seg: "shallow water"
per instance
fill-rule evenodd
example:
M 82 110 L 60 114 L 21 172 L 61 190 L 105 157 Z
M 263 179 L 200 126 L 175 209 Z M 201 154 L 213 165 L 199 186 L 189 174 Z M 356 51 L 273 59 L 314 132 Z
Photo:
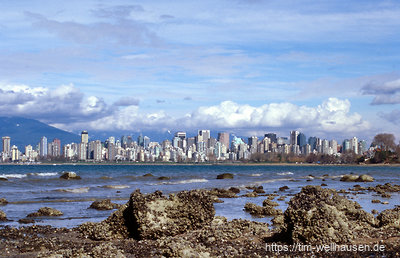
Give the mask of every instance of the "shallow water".
M 168 193 L 194 189 L 228 188 L 232 186 L 239 187 L 242 195 L 250 191 L 244 186 L 253 185 L 262 185 L 266 193 L 274 193 L 282 186 L 287 185 L 289 189 L 278 194 L 287 196 L 285 201 L 278 201 L 282 210 L 287 208 L 286 202 L 304 186 L 327 184 L 326 188 L 343 189 L 347 190 L 357 184 L 366 187 L 385 183 L 400 184 L 400 167 L 378 166 L 282 166 L 204 165 L 23 165 L 0 165 L 0 176 L 9 180 L 0 182 L 0 198 L 5 198 L 11 203 L 0 207 L 11 221 L 7 222 L 0 222 L 0 225 L 21 226 L 17 221 L 44 206 L 52 207 L 64 212 L 63 216 L 52 218 L 37 218 L 37 224 L 43 224 L 61 227 L 73 227 L 87 221 L 100 221 L 108 217 L 112 211 L 99 211 L 88 208 L 94 200 L 108 198 L 119 204 L 126 203 L 131 192 L 139 188 L 142 193 L 150 193 L 160 189 L 163 193 Z M 253 202 L 260 205 L 266 197 L 261 196 L 253 198 L 222 199 L 225 203 L 215 203 L 216 215 L 224 216 L 229 219 L 242 218 L 265 222 L 269 222 L 271 218 L 254 218 L 242 210 L 246 202 Z M 373 209 L 380 211 L 391 208 L 400 203 L 399 193 L 393 193 L 390 199 L 379 197 L 373 192 L 368 192 L 356 195 L 348 194 L 348 198 L 357 200 L 368 213 Z M 376 180 L 371 183 L 353 183 L 343 182 L 339 180 L 342 175 L 351 173 L 372 175 Z M 72 171 L 81 176 L 82 180 L 63 180 L 58 178 L 66 171 Z M 235 179 L 217 180 L 216 176 L 222 173 L 233 173 Z M 371 198 L 389 202 L 389 204 L 371 204 Z M 170 180 L 157 180 L 161 176 L 170 177 Z M 153 177 L 142 177 L 148 173 L 152 173 Z

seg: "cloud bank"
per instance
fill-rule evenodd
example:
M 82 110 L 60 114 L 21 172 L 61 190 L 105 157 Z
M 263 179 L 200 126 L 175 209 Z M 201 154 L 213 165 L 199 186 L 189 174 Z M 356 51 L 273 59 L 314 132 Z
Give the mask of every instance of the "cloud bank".
M 234 132 L 248 133 L 262 131 L 288 132 L 290 130 L 297 129 L 308 133 L 323 134 L 356 134 L 370 129 L 370 124 L 357 113 L 350 113 L 351 104 L 349 100 L 343 100 L 335 98 L 330 98 L 315 106 L 300 106 L 289 102 L 275 103 L 270 103 L 259 106 L 254 106 L 246 104 L 241 104 L 231 101 L 224 101 L 216 105 L 198 107 L 187 113 L 173 116 L 169 114 L 164 110 L 159 110 L 155 112 L 146 112 L 141 109 L 139 100 L 133 96 L 126 96 L 111 104 L 107 104 L 103 99 L 95 96 L 86 96 L 73 85 L 62 85 L 54 89 L 39 87 L 31 87 L 24 85 L 0 85 L 0 112 L 1 116 L 19 116 L 33 118 L 69 131 L 78 131 L 84 129 L 95 131 L 133 131 L 197 130 L 203 128 L 214 130 L 226 130 Z

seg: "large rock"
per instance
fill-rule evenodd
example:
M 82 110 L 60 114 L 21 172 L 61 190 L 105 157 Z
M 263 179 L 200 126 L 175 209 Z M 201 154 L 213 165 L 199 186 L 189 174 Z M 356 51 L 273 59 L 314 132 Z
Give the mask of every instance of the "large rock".
M 108 210 L 117 209 L 119 205 L 114 203 L 112 203 L 110 199 L 103 199 L 105 200 L 101 200 L 95 201 L 91 204 L 89 208 L 95 209 L 98 210 Z
M 51 216 L 62 216 L 63 214 L 62 212 L 56 209 L 48 207 L 42 207 L 36 212 L 28 214 L 27 217 L 34 217 Z
M 233 179 L 234 177 L 234 175 L 230 173 L 225 173 L 217 175 L 217 178 L 215 179 Z
M 341 196 L 334 189 L 324 189 L 319 186 L 306 186 L 290 200 L 289 205 L 284 214 L 285 220 L 285 225 L 282 234 L 291 242 L 299 242 L 309 244 L 344 243 L 347 243 L 356 237 L 358 231 L 377 226 L 373 215 L 362 210 L 360 205 Z
M 397 207 L 393 209 L 388 209 L 381 212 L 377 217 L 379 224 L 380 227 L 392 227 L 399 228 L 400 230 L 400 207 Z
M 356 182 L 373 182 L 374 180 L 374 178 L 372 176 L 363 174 L 364 175 L 360 175 L 356 180 Z
M 340 181 L 347 182 L 373 182 L 374 180 L 374 178 L 372 176 L 364 174 L 359 176 L 357 175 L 349 174 L 351 175 L 344 175 L 340 180 Z
M 64 172 L 60 177 L 61 179 L 72 180 L 77 180 L 81 179 L 80 175 L 79 177 L 75 172 Z
M 6 214 L 2 211 L 0 209 L 0 221 L 7 221 L 7 219 Z
M 170 194 L 169 198 L 163 196 L 161 192 L 157 191 L 152 194 L 144 195 L 138 190 L 131 194 L 129 204 L 128 219 L 128 223 L 135 226 L 133 234 L 140 239 L 157 239 L 166 236 L 173 236 L 191 230 L 201 228 L 210 223 L 215 215 L 215 211 L 212 200 L 205 191 L 184 191 L 177 194 Z
M 341 177 L 340 181 L 347 182 L 354 182 L 360 177 L 357 175 L 345 175 Z

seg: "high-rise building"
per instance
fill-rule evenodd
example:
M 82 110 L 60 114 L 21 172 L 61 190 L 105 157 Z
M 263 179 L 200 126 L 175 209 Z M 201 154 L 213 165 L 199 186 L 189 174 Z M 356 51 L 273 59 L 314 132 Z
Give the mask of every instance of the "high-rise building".
M 317 149 L 317 145 L 318 139 L 317 137 L 309 137 L 308 142 L 309 146 L 310 144 L 311 150 L 312 151 Z
M 258 138 L 259 137 L 253 136 L 248 138 L 248 142 L 249 148 L 251 153 L 253 153 L 257 152 Z
M 274 133 L 268 133 L 264 135 L 264 137 L 268 137 L 271 141 L 271 143 L 277 143 L 277 135 Z
M 209 138 L 210 138 L 210 130 L 198 130 L 197 141 L 197 143 L 203 141 L 207 143 Z
M 358 139 L 355 137 L 353 137 L 350 141 L 350 147 L 352 151 L 356 154 L 360 153 L 358 151 Z
M 290 134 L 290 144 L 293 145 L 298 145 L 298 143 L 297 139 L 300 132 L 298 131 L 291 131 Z
M 141 133 L 138 137 L 137 141 L 139 146 L 144 147 L 144 139 L 142 134 Z
M 51 144 L 51 149 L 48 149 L 48 152 L 52 151 L 51 152 L 51 156 L 57 157 L 61 155 L 61 141 L 59 139 L 55 138 Z
M 87 158 L 87 144 L 82 142 L 78 146 L 78 159 L 81 160 L 86 160 Z
M 228 149 L 229 149 L 229 133 L 227 132 L 220 132 L 219 134 L 218 132 L 218 136 L 217 140 L 221 143 Z
M 89 135 L 88 137 L 88 132 L 86 131 L 82 131 L 81 134 L 81 143 L 83 143 L 87 144 L 88 143 Z
M 3 138 L 2 136 L 3 152 L 8 158 L 10 156 L 11 152 L 11 138 L 8 136 L 4 136 Z
M 144 136 L 143 139 L 143 147 L 146 149 L 148 149 L 150 141 L 150 138 L 148 136 Z
M 304 147 L 307 143 L 306 137 L 304 133 L 299 133 L 297 137 L 297 145 L 301 146 L 299 147 Z
M 43 136 L 40 141 L 39 144 L 39 156 L 42 157 L 47 157 L 48 153 L 48 149 L 47 138 L 44 136 Z
M 17 147 L 18 146 L 13 145 L 11 149 L 11 159 L 14 163 L 14 161 L 18 161 L 19 159 L 19 151 Z

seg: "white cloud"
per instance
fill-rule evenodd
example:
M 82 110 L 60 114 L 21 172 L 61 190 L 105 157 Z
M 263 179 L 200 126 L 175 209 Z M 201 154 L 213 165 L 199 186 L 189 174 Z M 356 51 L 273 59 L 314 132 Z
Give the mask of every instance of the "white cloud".
M 33 118 L 49 123 L 60 123 L 67 124 L 73 122 L 97 119 L 113 112 L 113 108 L 109 107 L 102 99 L 95 96 L 91 96 L 85 97 L 83 93 L 73 85 L 69 85 L 62 85 L 54 89 L 50 89 L 41 87 L 32 87 L 25 85 L 0 85 L 0 115 L 13 116 L 19 116 Z
M 362 89 L 362 93 L 365 95 L 371 95 L 375 96 L 371 104 L 373 105 L 392 104 L 400 104 L 400 79 L 395 79 L 397 80 L 393 80 L 384 82 L 370 82 L 365 85 Z
M 244 105 L 229 101 L 220 102 L 220 105 L 200 107 L 189 113 L 183 116 L 177 117 L 172 117 L 161 110 L 156 112 L 148 113 L 142 112 L 138 106 L 131 106 L 121 109 L 113 114 L 93 121 L 87 124 L 89 130 L 102 130 L 106 131 L 117 130 L 129 130 L 133 131 L 142 130 L 163 130 L 167 129 L 176 130 L 193 130 L 201 128 L 208 128 L 212 130 L 228 130 L 234 132 L 249 133 L 257 131 L 288 131 L 294 129 L 298 129 L 308 133 L 314 133 L 318 135 L 325 135 L 329 134 L 340 135 L 345 138 L 348 134 L 363 133 L 370 128 L 370 124 L 366 121 L 358 113 L 350 113 L 350 101 L 330 98 L 317 107 L 301 106 L 290 103 L 272 103 L 259 106 Z M 82 123 L 78 123 L 75 127 L 82 128 Z

